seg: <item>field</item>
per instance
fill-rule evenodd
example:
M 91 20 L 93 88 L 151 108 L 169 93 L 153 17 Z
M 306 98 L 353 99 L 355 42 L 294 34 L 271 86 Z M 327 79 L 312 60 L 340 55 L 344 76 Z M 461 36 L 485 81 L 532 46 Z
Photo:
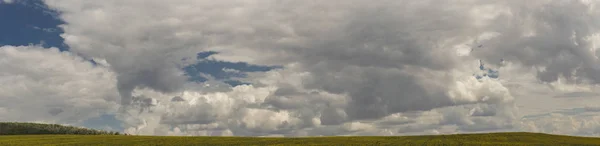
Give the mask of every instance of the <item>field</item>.
M 450 135 L 426 136 L 379 137 L 321 137 L 299 138 L 263 138 L 241 137 L 181 137 L 159 136 L 135 136 L 113 135 L 8 135 L 0 136 L 0 145 L 27 145 L 29 146 L 38 145 L 108 145 L 112 146 L 119 145 L 172 145 L 176 146 L 191 145 L 284 145 L 388 145 L 401 145 L 405 146 L 414 145 L 600 145 L 600 138 L 590 138 L 563 136 L 532 133 L 492 133 L 490 134 L 472 134 Z

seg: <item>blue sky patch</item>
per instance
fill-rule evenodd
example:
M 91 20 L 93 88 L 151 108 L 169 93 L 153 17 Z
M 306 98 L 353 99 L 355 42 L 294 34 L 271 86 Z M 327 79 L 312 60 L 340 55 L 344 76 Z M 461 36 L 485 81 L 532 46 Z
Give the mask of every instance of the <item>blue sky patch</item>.
M 63 51 L 68 50 L 68 46 L 63 43 L 65 41 L 60 36 L 63 32 L 63 30 L 57 26 L 65 23 L 58 18 L 58 12 L 51 10 L 40 0 L 27 0 L 25 1 L 16 1 L 10 4 L 0 4 L 0 17 L 3 21 L 0 24 L 0 46 L 5 45 L 9 45 L 18 46 L 23 45 L 38 44 L 46 48 L 52 47 L 56 47 Z
M 208 58 L 210 56 L 219 53 L 212 51 L 198 53 L 197 58 L 199 61 L 195 64 L 184 67 L 184 70 L 190 81 L 199 82 L 204 82 L 208 80 L 208 79 L 200 74 L 203 73 L 211 76 L 217 80 L 221 80 L 230 85 L 235 86 L 245 84 L 249 84 L 243 82 L 230 79 L 233 78 L 242 78 L 247 76 L 246 72 L 264 72 L 281 67 L 273 66 L 265 66 L 253 65 L 243 62 L 229 62 L 213 60 Z
M 106 130 L 115 131 L 122 131 L 125 129 L 121 126 L 121 122 L 117 119 L 116 119 L 115 115 L 109 114 L 105 114 L 98 117 L 91 118 L 84 121 L 81 126 L 83 126 L 89 128 Z
M 475 78 L 478 79 L 480 79 L 484 77 L 494 78 L 494 79 L 499 77 L 499 72 L 496 70 L 494 70 L 490 68 L 486 68 L 483 62 L 480 59 L 480 64 L 479 69 L 485 72 L 481 75 L 475 74 Z

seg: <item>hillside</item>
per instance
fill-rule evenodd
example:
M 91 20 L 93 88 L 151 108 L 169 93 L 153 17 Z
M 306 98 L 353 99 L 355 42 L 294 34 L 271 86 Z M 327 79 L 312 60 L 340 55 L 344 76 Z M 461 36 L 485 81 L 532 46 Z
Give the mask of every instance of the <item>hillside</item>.
M 401 145 L 405 146 L 418 145 L 512 145 L 600 145 L 600 138 L 591 138 L 563 136 L 533 133 L 491 133 L 489 134 L 472 134 L 450 135 L 426 136 L 379 137 L 321 137 L 299 138 L 264 138 L 242 137 L 180 137 L 158 136 L 133 136 L 111 135 L 18 135 L 0 136 L 0 145 L 40 145 L 44 144 L 49 145 L 159 145 L 164 146 L 171 145 L 175 146 L 190 145 L 292 145 Z
M 0 122 L 0 135 L 38 135 L 42 134 L 46 135 L 48 134 L 71 135 L 118 135 L 121 133 L 115 132 L 103 131 L 91 129 L 76 127 L 70 126 L 66 126 L 55 124 L 50 124 L 28 123 L 6 122 Z

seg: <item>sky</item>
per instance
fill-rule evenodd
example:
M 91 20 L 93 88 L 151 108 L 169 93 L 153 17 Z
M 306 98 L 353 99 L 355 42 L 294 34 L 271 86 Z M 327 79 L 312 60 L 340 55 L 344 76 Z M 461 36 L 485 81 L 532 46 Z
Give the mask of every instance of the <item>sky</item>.
M 600 136 L 600 66 L 598 46 L 600 42 L 600 2 L 587 0 L 539 0 L 526 2 L 518 0 L 487 1 L 465 0 L 387 0 L 305 1 L 283 0 L 172 0 L 114 0 L 92 1 L 66 0 L 0 0 L 0 69 L 0 121 L 53 123 L 116 131 L 140 135 L 283 136 L 378 135 L 410 135 L 500 132 L 534 132 L 581 136 Z

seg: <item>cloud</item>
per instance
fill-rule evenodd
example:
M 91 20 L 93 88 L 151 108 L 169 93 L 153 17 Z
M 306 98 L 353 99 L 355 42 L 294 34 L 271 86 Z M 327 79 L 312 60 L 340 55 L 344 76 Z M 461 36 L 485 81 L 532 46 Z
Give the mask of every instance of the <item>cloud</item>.
M 14 3 L 14 0 L 2 0 L 1 2 L 0 0 L 0 5 L 2 3 L 6 4 L 10 4 Z
M 0 121 L 42 121 L 50 123 L 79 124 L 85 120 L 106 113 L 116 112 L 118 96 L 116 93 L 115 82 L 115 74 L 106 68 L 95 66 L 80 57 L 68 52 L 61 52 L 56 48 L 43 48 L 39 46 L 1 46 L 0 51 L 0 92 Z
M 535 67 L 539 68 L 537 75 L 538 79 L 545 82 L 556 82 L 561 75 L 571 82 L 583 81 L 587 80 L 596 83 L 597 78 L 596 75 L 598 63 L 595 43 L 599 41 L 596 38 L 599 19 L 597 19 L 600 11 L 593 8 L 594 2 L 576 1 L 560 2 L 562 1 L 537 1 L 537 2 L 525 4 L 509 4 L 509 8 L 511 13 L 497 19 L 498 24 L 506 24 L 502 25 L 493 26 L 489 29 L 501 34 L 497 37 L 487 40 L 479 41 L 486 46 L 473 52 L 475 55 L 484 58 L 489 61 L 496 60 L 503 58 L 508 61 L 520 63 L 528 67 Z
M 589 1 L 561 1 L 543 0 L 525 3 L 518 1 L 473 1 L 467 0 L 383 1 L 375 2 L 360 0 L 311 2 L 284 0 L 239 1 L 178 0 L 166 3 L 158 0 L 101 1 L 45 0 L 49 6 L 61 12 L 61 18 L 66 22 L 62 36 L 73 52 L 85 58 L 104 60 L 116 77 L 116 84 L 124 107 L 119 117 L 125 124 L 128 132 L 143 134 L 212 135 L 281 135 L 285 136 L 308 135 L 347 135 L 396 134 L 469 132 L 519 129 L 519 100 L 536 107 L 533 92 L 566 91 L 563 87 L 580 86 L 589 87 L 597 82 L 595 39 L 598 12 Z M 282 68 L 259 73 L 250 73 L 241 80 L 252 84 L 233 87 L 218 82 L 188 83 L 181 69 L 196 62 L 196 53 L 207 51 L 220 52 L 211 56 L 214 60 L 263 65 L 283 66 Z M 498 68 L 499 78 L 484 77 L 479 80 L 472 75 L 480 71 L 477 67 L 480 59 L 489 68 Z M 397 114 L 406 115 L 415 119 L 385 119 Z M 180 102 L 170 102 L 176 96 L 181 98 Z M 558 87 L 553 89 L 538 86 Z
M 552 113 L 547 115 L 538 117 L 527 118 L 523 120 L 522 129 L 528 131 L 549 133 L 556 134 L 574 135 L 581 136 L 596 136 L 600 135 L 600 126 L 598 121 L 600 117 L 597 115 L 589 115 L 581 114 L 569 115 L 556 113 Z
M 586 109 L 584 110 L 591 112 L 600 112 L 600 107 L 596 106 L 587 106 L 583 108 Z

